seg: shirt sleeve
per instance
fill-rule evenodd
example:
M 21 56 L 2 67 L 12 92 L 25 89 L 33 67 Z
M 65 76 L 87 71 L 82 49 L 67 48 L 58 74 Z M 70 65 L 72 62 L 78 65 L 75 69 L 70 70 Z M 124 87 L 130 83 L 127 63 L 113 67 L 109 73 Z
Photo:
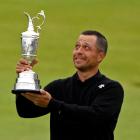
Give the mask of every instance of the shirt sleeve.
M 28 118 L 32 118 L 41 116 L 49 113 L 50 111 L 48 107 L 45 108 L 34 105 L 33 103 L 21 95 L 19 94 L 17 95 L 16 96 L 16 106 L 17 112 L 20 117 Z M 52 82 L 46 86 L 48 88 L 46 88 L 48 92 L 53 93 L 53 88 L 52 88 L 55 82 Z
M 96 97 L 90 106 L 83 106 L 75 104 L 69 104 L 59 100 L 53 99 L 51 101 L 49 105 L 50 110 L 53 111 L 58 111 L 60 112 L 69 114 L 78 120 L 79 118 L 84 121 L 84 120 L 88 120 L 92 123 L 97 122 L 108 121 L 106 120 L 114 119 L 116 122 L 120 111 L 123 100 L 124 92 L 122 87 L 119 83 L 115 82 L 112 83 L 105 86 L 107 87 L 101 89 L 98 93 Z

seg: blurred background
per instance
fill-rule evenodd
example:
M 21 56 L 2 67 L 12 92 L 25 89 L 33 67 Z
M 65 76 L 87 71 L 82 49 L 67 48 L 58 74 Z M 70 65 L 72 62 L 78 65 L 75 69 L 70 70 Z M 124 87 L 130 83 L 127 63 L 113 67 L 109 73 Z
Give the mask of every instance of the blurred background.
M 48 83 L 55 79 L 62 78 L 72 75 L 75 71 L 72 61 L 72 51 L 76 40 L 81 31 L 89 29 L 97 30 L 103 33 L 107 37 L 109 44 L 109 48 L 107 56 L 100 68 L 101 72 L 107 75 L 111 78 L 121 82 L 125 91 L 125 97 L 123 105 L 117 126 L 115 130 L 115 140 L 140 140 L 140 134 L 139 132 L 140 128 L 140 108 L 139 110 L 140 102 L 140 77 L 139 79 L 140 71 L 140 63 L 138 62 L 140 58 L 140 41 L 139 37 L 140 31 L 140 1 L 138 0 L 77 0 L 5 0 L 1 0 L 0 3 L 0 140 L 49 140 L 50 135 L 49 132 L 49 115 L 38 118 L 30 119 L 24 119 L 19 117 L 16 112 L 15 103 L 15 96 L 11 92 L 15 82 L 16 77 L 15 68 L 17 62 L 21 56 L 20 47 L 21 49 L 21 44 L 20 40 L 21 32 L 26 31 L 28 21 L 24 13 L 24 11 L 28 12 L 31 16 L 35 16 L 40 10 L 44 9 L 47 19 L 46 23 L 42 28 L 39 42 L 38 57 L 39 62 L 33 70 L 38 74 L 43 88 Z

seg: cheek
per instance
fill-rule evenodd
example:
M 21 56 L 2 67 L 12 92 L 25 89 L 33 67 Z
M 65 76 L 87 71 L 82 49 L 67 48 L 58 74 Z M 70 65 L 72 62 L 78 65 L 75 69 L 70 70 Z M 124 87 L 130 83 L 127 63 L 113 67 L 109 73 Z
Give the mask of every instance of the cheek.
M 75 52 L 75 50 L 73 50 L 72 53 L 73 55 Z
M 75 52 L 73 49 L 72 56 L 74 57 L 76 53 Z
M 98 55 L 96 54 L 92 54 L 91 56 L 90 54 L 89 61 L 94 62 L 98 62 Z

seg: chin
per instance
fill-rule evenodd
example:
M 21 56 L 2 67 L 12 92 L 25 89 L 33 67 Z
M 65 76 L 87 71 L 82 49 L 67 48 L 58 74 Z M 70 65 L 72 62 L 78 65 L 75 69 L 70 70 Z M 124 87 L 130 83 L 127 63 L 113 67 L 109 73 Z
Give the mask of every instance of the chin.
M 86 67 L 81 65 L 75 65 L 75 68 L 80 71 L 86 71 Z
M 75 62 L 74 60 L 74 65 L 77 70 L 81 71 L 85 71 L 88 67 L 86 63 L 82 62 Z

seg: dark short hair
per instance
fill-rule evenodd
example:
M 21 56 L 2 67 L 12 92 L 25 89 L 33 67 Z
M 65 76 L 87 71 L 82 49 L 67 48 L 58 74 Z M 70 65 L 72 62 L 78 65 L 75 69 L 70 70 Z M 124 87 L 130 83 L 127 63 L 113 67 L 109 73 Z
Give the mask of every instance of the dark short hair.
M 97 38 L 97 43 L 96 41 L 97 46 L 95 46 L 106 54 L 107 53 L 108 45 L 107 38 L 106 40 L 105 36 L 100 33 L 100 32 L 92 30 L 88 30 L 84 31 L 80 34 L 83 35 L 95 35 Z

